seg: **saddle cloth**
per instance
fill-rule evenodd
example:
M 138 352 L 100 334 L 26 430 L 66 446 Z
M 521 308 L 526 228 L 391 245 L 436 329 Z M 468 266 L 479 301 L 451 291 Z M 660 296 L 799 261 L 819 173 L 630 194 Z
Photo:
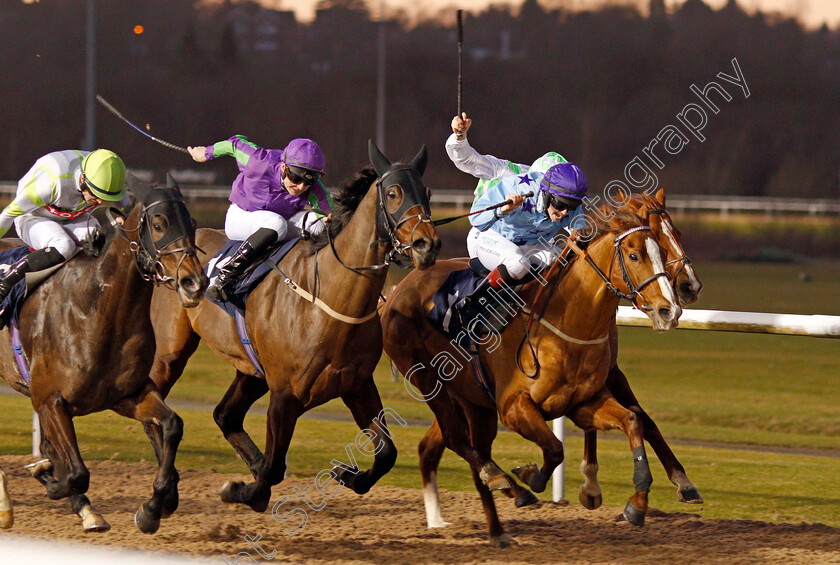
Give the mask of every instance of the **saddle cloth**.
M 250 294 L 259 284 L 272 268 L 270 263 L 278 264 L 297 242 L 300 238 L 295 238 L 282 244 L 279 248 L 272 252 L 266 260 L 261 261 L 245 276 L 237 282 L 233 291 L 228 293 L 229 297 L 228 302 L 218 302 L 209 298 L 213 302 L 218 305 L 234 318 L 237 311 L 244 315 L 246 301 Z M 226 259 L 232 256 L 241 247 L 242 241 L 229 240 L 219 251 L 207 265 L 206 272 L 211 284 L 219 272 L 218 264 L 224 265 Z
M 16 325 L 19 320 L 20 313 L 27 291 L 27 286 L 26 279 L 23 279 L 15 285 L 7 296 L 0 305 L 0 329 L 4 328 L 14 321 Z M 22 246 L 0 252 L 0 270 L 3 274 L 7 271 L 19 261 L 28 255 L 31 251 L 28 246 Z
M 463 319 L 460 309 L 464 298 L 471 295 L 489 272 L 477 259 L 472 259 L 468 268 L 452 272 L 444 283 L 433 297 L 433 307 L 427 315 L 429 322 L 439 331 L 449 338 L 454 339 L 462 328 L 470 323 L 471 319 Z

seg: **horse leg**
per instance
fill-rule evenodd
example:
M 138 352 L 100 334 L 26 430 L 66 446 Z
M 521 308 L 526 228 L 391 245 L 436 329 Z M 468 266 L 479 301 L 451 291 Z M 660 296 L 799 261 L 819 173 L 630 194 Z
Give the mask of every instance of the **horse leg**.
M 85 494 L 89 487 L 90 474 L 81 457 L 78 447 L 74 426 L 65 400 L 56 394 L 40 404 L 37 409 L 42 428 L 41 452 L 48 458 L 49 462 L 40 462 L 30 470 L 39 482 L 45 485 L 49 498 L 54 500 L 68 497 L 72 510 L 82 518 L 83 527 L 85 532 L 102 532 L 110 530 L 110 526 L 100 514 L 94 510 Z
M 183 433 L 183 420 L 166 405 L 153 382 L 149 382 L 141 393 L 136 399 L 125 400 L 112 409 L 119 414 L 134 419 L 142 423 L 154 449 L 158 463 L 158 471 L 153 484 L 153 496 L 135 513 L 135 524 L 142 533 L 155 533 L 159 528 L 161 519 L 169 517 L 177 509 L 179 502 L 178 484 L 179 476 L 174 464 L 177 452 Z
M 11 528 L 14 522 L 12 502 L 7 489 L 7 479 L 5 473 L 0 470 L 0 528 L 7 529 Z
M 629 500 L 624 510 L 624 516 L 627 521 L 636 526 L 643 526 L 648 506 L 648 494 L 653 480 L 644 446 L 642 425 L 638 416 L 633 412 L 623 407 L 611 396 L 607 390 L 603 388 L 603 392 L 587 403 L 577 407 L 569 416 L 577 425 L 585 430 L 594 429 L 603 431 L 618 428 L 626 434 L 629 440 L 634 462 L 634 473 L 633 480 L 636 492 Z
M 423 484 L 423 492 L 428 528 L 438 528 L 451 525 L 442 518 L 439 492 L 437 477 L 437 471 L 445 446 L 443 435 L 436 418 L 433 423 L 419 444 L 419 463 Z
M 380 396 L 371 375 L 364 379 L 349 392 L 342 396 L 342 400 L 350 410 L 358 427 L 362 431 L 356 436 L 355 444 L 360 453 L 374 456 L 373 466 L 364 473 L 357 469 L 343 468 L 334 468 L 332 474 L 343 484 L 358 494 L 366 494 L 378 480 L 392 469 L 397 457 L 397 450 L 385 420 L 385 413 Z M 402 426 L 407 424 L 402 420 Z
M 505 403 L 504 409 L 500 411 L 504 424 L 510 429 L 517 432 L 523 437 L 537 444 L 543 450 L 543 466 L 539 470 L 534 463 L 513 469 L 514 474 L 534 492 L 543 492 L 555 468 L 563 462 L 564 456 L 563 443 L 558 439 L 547 425 L 543 416 L 527 393 L 522 392 L 517 394 Z
M 215 409 L 213 415 L 215 421 L 225 438 L 248 466 L 255 479 L 264 458 L 262 451 L 258 448 L 244 428 L 244 420 L 247 413 L 254 402 L 266 394 L 269 389 L 265 379 L 250 375 L 237 371 L 236 376 L 224 396 Z
M 245 504 L 258 512 L 266 511 L 270 501 L 272 485 L 278 484 L 284 479 L 286 470 L 286 456 L 298 417 L 303 413 L 303 404 L 288 391 L 271 391 L 267 416 L 267 435 L 265 456 L 256 473 L 255 481 L 247 484 L 240 481 L 228 481 L 222 487 L 220 495 L 223 502 Z
M 579 496 L 580 503 L 587 509 L 592 510 L 599 508 L 603 502 L 602 491 L 597 476 L 599 468 L 597 457 L 597 432 L 594 430 L 586 430 L 584 433 L 584 457 L 581 463 L 580 470 L 584 477 L 584 482 L 580 489 Z
M 482 457 L 472 445 L 467 431 L 468 425 L 462 407 L 452 399 L 446 390 L 440 388 L 437 374 L 428 370 L 425 365 L 420 363 L 421 367 L 413 371 L 411 381 L 423 394 L 428 405 L 434 414 L 443 436 L 446 447 L 453 451 L 465 460 L 470 466 L 478 471 L 483 481 L 492 491 L 512 489 L 516 486 L 514 481 L 498 467 L 493 460 Z
M 156 348 L 156 353 L 150 373 L 150 377 L 157 386 L 162 397 L 166 398 L 174 385 L 183 373 L 189 359 L 196 350 L 200 342 L 200 336 L 189 329 L 189 319 L 183 308 L 177 307 L 177 320 L 167 320 L 165 324 L 155 324 Z M 152 310 L 154 317 L 155 309 L 153 305 Z
M 678 489 L 678 499 L 683 502 L 694 504 L 703 504 L 703 499 L 694 483 L 688 478 L 682 465 L 678 460 L 653 420 L 639 404 L 637 399 L 632 391 L 625 375 L 617 365 L 611 368 L 607 380 L 607 388 L 610 392 L 621 405 L 637 414 L 644 426 L 644 439 L 648 442 L 655 452 L 667 474 L 669 479 Z
M 497 423 L 496 410 L 474 405 L 462 406 L 470 425 L 470 434 L 472 443 L 481 456 L 491 460 L 492 443 L 497 434 Z M 505 548 L 515 541 L 509 534 L 505 533 L 498 516 L 494 500 L 491 492 L 474 468 L 471 468 L 473 479 L 482 503 L 490 537 L 490 544 L 498 548 Z M 532 493 L 525 491 L 533 497 Z

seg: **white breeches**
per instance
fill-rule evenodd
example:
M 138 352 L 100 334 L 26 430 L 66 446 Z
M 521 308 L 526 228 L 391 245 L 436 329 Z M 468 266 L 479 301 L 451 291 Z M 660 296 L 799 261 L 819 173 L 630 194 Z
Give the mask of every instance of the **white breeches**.
M 38 250 L 53 246 L 66 259 L 70 259 L 75 253 L 78 247 L 83 241 L 91 239 L 95 234 L 99 232 L 101 227 L 96 218 L 86 215 L 74 220 L 64 221 L 58 221 L 40 216 L 28 215 L 23 215 L 16 218 L 14 222 L 18 236 L 34 250 Z
M 298 235 L 298 231 L 305 228 L 310 234 L 314 235 L 322 232 L 326 224 L 311 211 L 300 211 L 291 216 L 288 220 L 276 213 L 265 210 L 249 212 L 242 209 L 235 204 L 231 204 L 226 215 L 225 232 L 228 238 L 232 240 L 245 240 L 261 228 L 267 228 L 276 231 L 280 240 L 291 239 Z M 290 224 L 298 230 L 289 230 Z
M 501 265 L 505 265 L 509 274 L 518 280 L 524 277 L 532 266 L 540 269 L 549 265 L 559 255 L 559 249 L 547 243 L 538 242 L 518 246 L 492 229 L 481 231 L 473 227 L 469 233 L 467 239 L 468 252 L 471 258 L 478 258 L 485 268 L 492 270 Z

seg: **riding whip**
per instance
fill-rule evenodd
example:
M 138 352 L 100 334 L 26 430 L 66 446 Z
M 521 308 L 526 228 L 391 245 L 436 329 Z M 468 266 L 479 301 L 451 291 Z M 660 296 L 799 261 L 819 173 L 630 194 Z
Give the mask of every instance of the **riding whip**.
M 514 203 L 510 200 L 506 200 L 502 202 L 483 209 L 457 216 L 431 221 L 434 226 L 446 224 L 456 220 L 462 218 L 503 207 Z M 534 195 L 534 191 L 529 191 L 523 195 L 528 198 Z
M 461 103 L 462 95 L 462 57 L 463 35 L 462 10 L 458 9 L 457 12 L 457 35 L 458 71 L 457 96 L 457 117 L 462 115 Z
M 186 148 L 182 147 L 160 139 L 153 136 L 148 133 L 134 124 L 126 118 L 100 95 L 97 94 L 96 99 L 100 103 L 113 114 L 118 118 L 143 135 L 165 147 L 186 153 L 188 153 Z

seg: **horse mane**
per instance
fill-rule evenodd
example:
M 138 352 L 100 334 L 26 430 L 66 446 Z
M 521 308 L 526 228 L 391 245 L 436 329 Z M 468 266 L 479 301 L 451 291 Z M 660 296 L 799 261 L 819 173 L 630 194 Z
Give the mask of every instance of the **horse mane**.
M 632 228 L 646 225 L 643 219 L 631 211 L 610 206 L 603 206 L 598 208 L 608 216 L 612 213 L 611 219 L 607 221 L 597 214 L 587 214 L 587 229 L 581 231 L 586 237 L 586 241 L 578 241 L 578 245 L 585 250 L 594 241 L 608 234 L 618 234 Z M 562 270 L 566 271 L 576 261 L 579 255 L 573 252 L 567 263 Z
M 345 181 L 339 193 L 333 197 L 334 207 L 331 212 L 331 216 L 325 230 L 311 237 L 308 254 L 312 255 L 327 245 L 330 237 L 335 238 L 349 222 L 361 202 L 378 176 L 376 172 L 372 166 L 367 166 Z

